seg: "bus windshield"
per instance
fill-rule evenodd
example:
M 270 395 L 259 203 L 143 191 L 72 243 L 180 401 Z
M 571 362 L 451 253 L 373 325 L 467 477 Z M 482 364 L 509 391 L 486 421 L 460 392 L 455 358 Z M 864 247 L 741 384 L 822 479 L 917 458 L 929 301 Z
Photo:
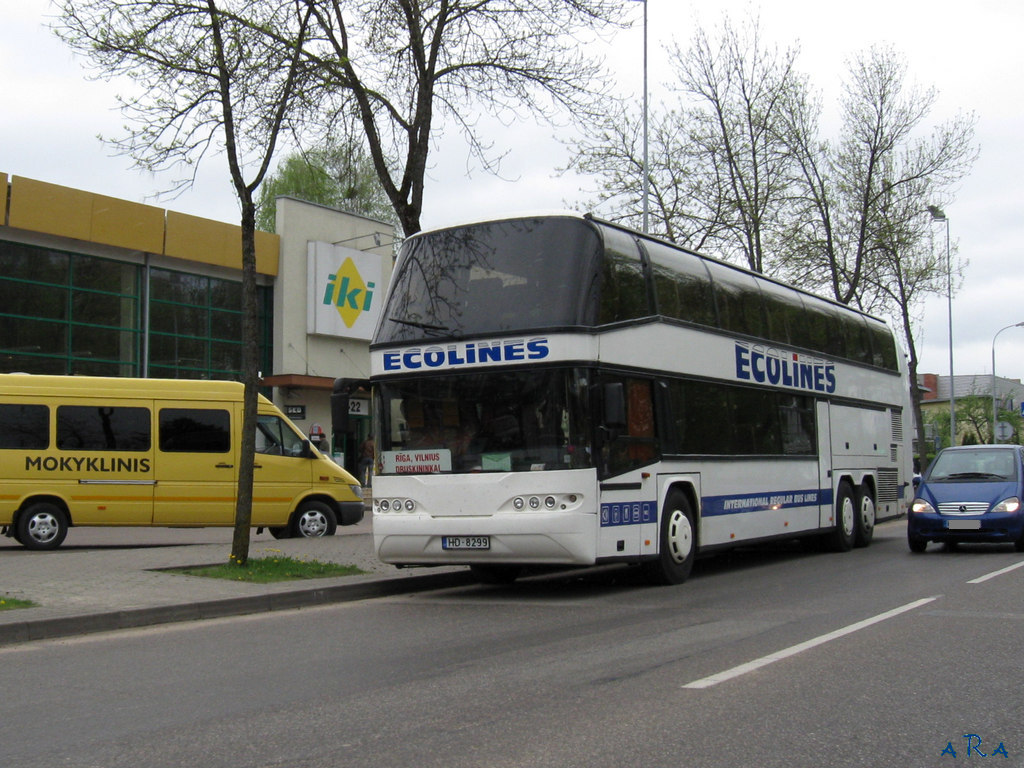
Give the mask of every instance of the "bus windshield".
M 455 229 L 441 230 L 410 239 L 400 257 L 394 283 L 374 342 L 381 343 L 398 342 L 434 337 L 450 337 L 592 324 L 593 297 L 602 258 L 602 243 L 594 227 L 582 220 L 566 217 L 498 221 Z
M 380 475 L 461 472 L 504 472 L 586 468 L 592 466 L 592 450 L 587 441 L 586 377 L 576 369 L 539 369 L 469 374 L 448 375 L 378 383 L 375 394 L 380 456 Z

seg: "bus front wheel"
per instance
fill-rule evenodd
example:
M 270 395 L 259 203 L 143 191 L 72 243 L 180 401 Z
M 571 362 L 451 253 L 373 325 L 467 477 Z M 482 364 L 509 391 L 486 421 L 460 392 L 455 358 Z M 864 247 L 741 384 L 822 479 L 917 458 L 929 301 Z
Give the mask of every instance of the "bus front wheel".
M 657 559 L 644 564 L 645 575 L 651 583 L 659 585 L 674 585 L 683 583 L 691 573 L 696 551 L 696 531 L 693 511 L 685 494 L 674 490 L 668 496 L 662 512 L 660 529 L 659 552 Z
M 53 503 L 40 501 L 32 504 L 19 515 L 15 530 L 15 538 L 29 550 L 53 550 L 60 546 L 68 533 L 68 521 L 64 511 Z

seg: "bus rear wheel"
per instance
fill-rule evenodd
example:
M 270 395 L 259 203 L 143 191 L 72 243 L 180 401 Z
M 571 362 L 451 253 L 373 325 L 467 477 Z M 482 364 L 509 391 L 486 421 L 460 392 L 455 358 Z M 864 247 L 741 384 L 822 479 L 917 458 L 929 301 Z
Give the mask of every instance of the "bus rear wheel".
M 68 521 L 64 511 L 51 502 L 36 502 L 28 507 L 19 515 L 15 530 L 15 538 L 29 550 L 53 550 L 60 546 L 68 533 Z
M 856 514 L 854 536 L 854 547 L 867 547 L 872 541 L 876 519 L 876 510 L 875 503 L 870 486 L 864 484 L 858 489 L 856 501 Z
M 644 572 L 648 581 L 657 585 L 674 585 L 683 583 L 688 577 L 692 569 L 696 551 L 696 531 L 693 511 L 685 494 L 677 491 L 669 493 L 662 511 L 659 544 L 659 553 L 656 559 L 644 564 Z

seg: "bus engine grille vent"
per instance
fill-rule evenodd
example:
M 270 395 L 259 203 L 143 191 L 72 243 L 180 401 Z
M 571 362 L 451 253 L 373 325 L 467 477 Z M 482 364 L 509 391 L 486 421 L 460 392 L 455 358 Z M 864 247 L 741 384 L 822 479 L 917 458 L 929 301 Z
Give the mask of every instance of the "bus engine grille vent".
M 901 409 L 894 409 L 890 411 L 892 438 L 892 442 L 903 442 L 903 422 Z
M 877 471 L 877 483 L 878 503 L 896 502 L 899 500 L 898 485 L 898 471 L 895 469 L 887 469 L 879 468 Z

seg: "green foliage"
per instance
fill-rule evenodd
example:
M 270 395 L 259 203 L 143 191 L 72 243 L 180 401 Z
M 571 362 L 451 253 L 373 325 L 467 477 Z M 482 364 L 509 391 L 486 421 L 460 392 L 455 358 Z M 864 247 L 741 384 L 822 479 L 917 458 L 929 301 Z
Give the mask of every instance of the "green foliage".
M 275 232 L 276 196 L 290 196 L 397 225 L 397 217 L 380 183 L 371 160 L 356 144 L 345 147 L 329 145 L 308 152 L 288 155 L 278 166 L 276 173 L 269 175 L 260 189 L 257 216 L 257 228 L 269 232 Z
M 0 596 L 0 611 L 13 609 L 34 607 L 36 605 L 32 601 L 9 597 L 10 596 Z
M 238 565 L 233 561 L 226 564 L 178 569 L 174 572 L 186 575 L 259 583 L 356 575 L 366 573 L 354 565 L 321 562 L 314 560 L 301 560 L 285 556 L 274 556 L 262 558 L 248 558 L 244 564 Z

